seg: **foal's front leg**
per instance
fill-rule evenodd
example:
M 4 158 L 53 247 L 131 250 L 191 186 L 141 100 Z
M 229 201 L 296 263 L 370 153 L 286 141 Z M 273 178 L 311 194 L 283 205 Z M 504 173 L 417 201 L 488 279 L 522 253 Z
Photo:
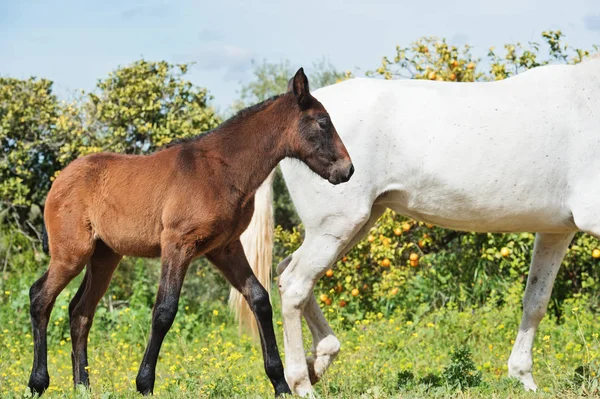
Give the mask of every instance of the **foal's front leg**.
M 532 370 L 533 363 L 532 356 L 532 351 L 535 335 L 540 322 L 545 314 L 556 276 L 567 249 L 574 235 L 573 233 L 559 234 L 544 234 L 538 233 L 536 237 L 528 279 L 523 301 L 523 315 L 518 334 L 511 354 L 508 363 L 509 376 L 518 378 L 527 390 L 534 390 L 538 389 L 533 379 Z
M 234 288 L 241 292 L 255 315 L 261 340 L 261 345 L 263 353 L 265 371 L 271 382 L 277 395 L 292 393 L 285 379 L 283 365 L 279 354 L 274 331 L 272 317 L 272 309 L 268 294 L 265 289 L 256 278 L 246 258 L 241 244 L 239 240 L 223 248 L 218 249 L 207 254 L 207 258 L 218 267 Z
M 179 237 L 166 231 L 162 235 L 162 263 L 161 278 L 156 301 L 153 309 L 151 335 L 136 379 L 136 386 L 138 391 L 145 395 L 153 393 L 155 378 L 155 371 L 160 348 L 165 336 L 172 325 L 177 312 L 179 299 L 184 278 L 194 252 L 192 243 L 188 245 L 178 242 Z

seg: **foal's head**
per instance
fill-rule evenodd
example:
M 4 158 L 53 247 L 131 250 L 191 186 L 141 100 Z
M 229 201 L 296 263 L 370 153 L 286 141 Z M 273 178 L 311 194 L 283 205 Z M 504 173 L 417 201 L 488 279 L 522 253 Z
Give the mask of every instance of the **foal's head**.
M 320 102 L 310 94 L 308 80 L 301 67 L 288 84 L 288 92 L 286 96 L 292 97 L 293 104 L 293 112 L 295 113 L 294 124 L 287 130 L 288 140 L 290 144 L 291 156 L 297 158 L 307 164 L 309 168 L 323 178 L 334 184 L 347 182 L 355 171 L 351 159 L 332 122 L 328 113 Z

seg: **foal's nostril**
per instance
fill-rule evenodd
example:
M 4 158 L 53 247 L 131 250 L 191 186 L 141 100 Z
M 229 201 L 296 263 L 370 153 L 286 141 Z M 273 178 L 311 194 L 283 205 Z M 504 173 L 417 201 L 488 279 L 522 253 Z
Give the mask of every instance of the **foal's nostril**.
M 347 177 L 348 181 L 351 178 L 354 173 L 355 169 L 353 165 L 354 164 L 351 164 Z

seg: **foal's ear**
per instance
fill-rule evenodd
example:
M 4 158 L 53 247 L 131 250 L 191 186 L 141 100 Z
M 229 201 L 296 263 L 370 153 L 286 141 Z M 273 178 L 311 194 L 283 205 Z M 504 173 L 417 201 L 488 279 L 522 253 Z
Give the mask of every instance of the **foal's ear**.
M 288 85 L 288 92 L 291 91 L 293 92 L 298 104 L 301 109 L 307 109 L 310 105 L 310 96 L 308 79 L 305 74 L 303 68 L 300 68 L 292 79 L 289 80 Z

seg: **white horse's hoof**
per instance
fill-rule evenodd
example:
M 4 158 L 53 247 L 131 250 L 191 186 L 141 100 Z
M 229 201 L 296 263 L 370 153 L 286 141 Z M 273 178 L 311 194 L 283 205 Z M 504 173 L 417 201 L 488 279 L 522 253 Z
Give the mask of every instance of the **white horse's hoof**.
M 316 399 L 316 395 L 312 387 L 308 388 L 302 387 L 297 387 L 295 391 L 295 393 L 299 396 L 303 398 L 314 399 Z
M 517 379 L 522 383 L 525 390 L 527 391 L 531 391 L 535 392 L 537 391 L 537 387 L 536 383 L 535 383 L 531 372 L 509 371 L 509 377 L 512 377 Z
M 286 370 L 286 380 L 289 386 L 293 393 L 301 397 L 308 398 L 315 398 L 315 394 L 311 383 L 308 375 L 307 375 L 305 370 L 294 370 L 290 364 Z

